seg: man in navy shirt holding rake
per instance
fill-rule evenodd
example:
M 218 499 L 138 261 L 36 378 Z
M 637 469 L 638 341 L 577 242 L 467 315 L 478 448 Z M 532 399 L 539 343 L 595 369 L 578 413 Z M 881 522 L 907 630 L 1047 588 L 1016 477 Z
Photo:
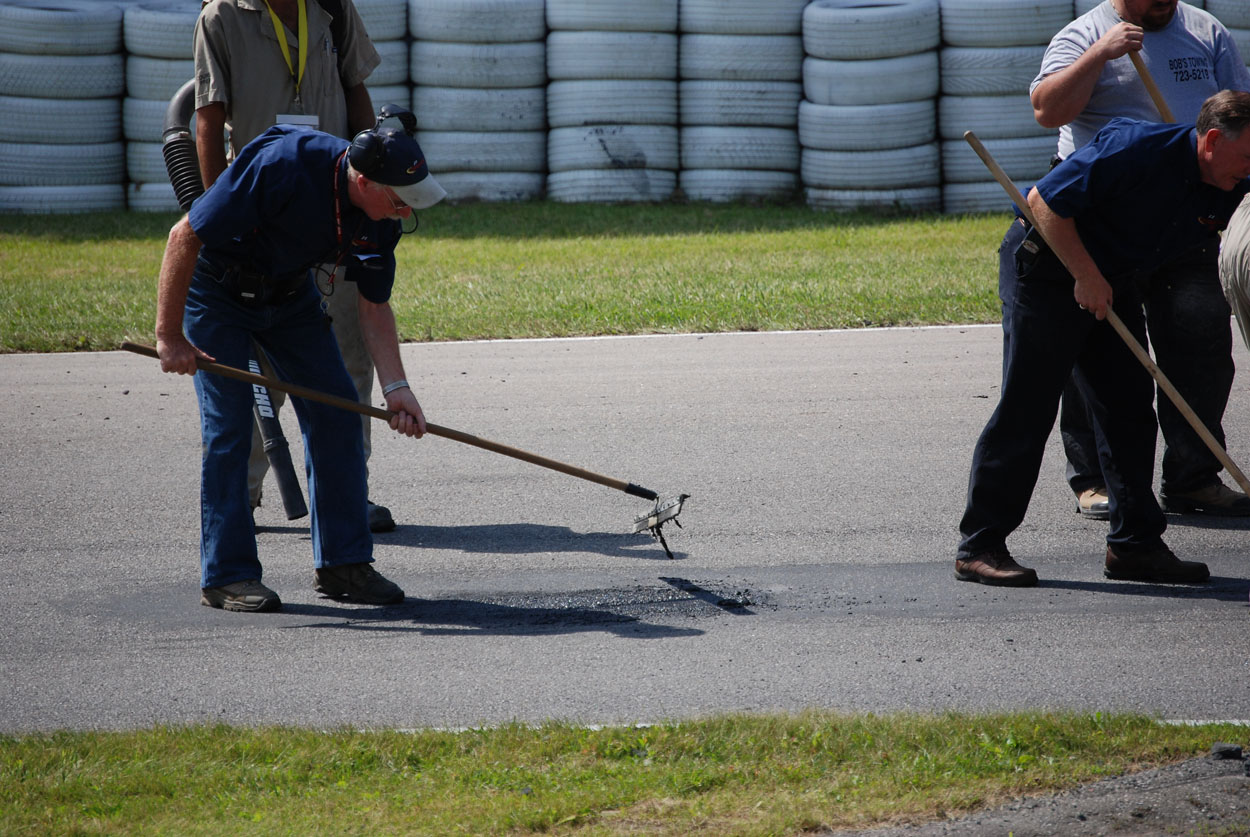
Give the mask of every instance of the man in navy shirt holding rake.
M 160 272 L 156 329 L 157 347 L 163 371 L 194 375 L 203 437 L 201 499 L 201 603 L 230 610 L 271 611 L 281 607 L 278 595 L 263 584 L 246 488 L 248 456 L 251 442 L 252 396 L 249 384 L 210 374 L 195 374 L 197 357 L 244 369 L 253 337 L 269 355 L 280 378 L 354 401 L 356 392 L 329 327 L 313 269 L 322 264 L 346 265 L 346 278 L 358 284 L 362 328 L 397 432 L 420 437 L 426 430 L 422 410 L 405 379 L 390 298 L 402 221 L 446 195 L 429 173 L 414 133 L 415 121 L 409 112 L 387 105 L 373 130 L 361 132 L 352 142 L 305 128 L 278 125 L 251 142 L 171 230 Z M 372 540 L 367 522 L 365 465 L 359 415 L 294 397 L 306 451 L 316 591 L 366 605 L 402 602 L 404 591 L 372 569 Z M 391 115 L 400 118 L 403 128 L 381 128 Z
M 1140 282 L 1152 269 L 1204 243 L 1227 223 L 1250 184 L 1250 93 L 1223 91 L 1207 99 L 1194 125 L 1164 125 L 1117 118 L 1039 181 L 1027 198 L 1033 215 L 1058 256 L 1021 217 L 1013 221 L 1000 247 L 999 291 L 1003 306 L 1004 360 L 1000 401 L 976 444 L 955 569 L 957 579 L 995 585 L 1032 587 L 1038 579 L 1035 571 L 1017 564 L 1008 551 L 1005 539 L 1024 519 L 1066 378 L 1074 371 L 1088 390 L 1092 417 L 1106 440 L 1099 445 L 1099 458 L 1108 483 L 1111 525 L 1106 544 L 1105 576 L 1115 579 L 1172 583 L 1200 583 L 1210 578 L 1205 563 L 1178 560 L 1160 538 L 1167 524 L 1152 490 L 1156 433 L 1152 378 L 1104 318 L 1111 305 L 1138 342 L 1146 343 Z

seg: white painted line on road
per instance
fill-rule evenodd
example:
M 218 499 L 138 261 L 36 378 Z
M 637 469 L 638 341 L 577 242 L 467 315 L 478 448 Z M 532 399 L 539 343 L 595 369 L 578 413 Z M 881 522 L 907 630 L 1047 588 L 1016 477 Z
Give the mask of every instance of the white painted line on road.
M 1190 726 L 1224 725 L 1239 726 L 1250 726 L 1250 720 L 1238 719 L 1223 720 L 1213 719 L 1164 719 L 1158 722 L 1163 725 Z

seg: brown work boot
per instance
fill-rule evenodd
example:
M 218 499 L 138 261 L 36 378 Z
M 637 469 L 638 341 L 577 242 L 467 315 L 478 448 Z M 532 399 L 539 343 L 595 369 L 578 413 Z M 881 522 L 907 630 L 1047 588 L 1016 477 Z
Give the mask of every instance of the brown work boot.
M 317 592 L 332 598 L 339 598 L 358 603 L 384 605 L 402 602 L 405 596 L 401 588 L 378 573 L 370 563 L 363 562 L 316 569 L 314 588 Z
M 1161 507 L 1166 513 L 1198 513 L 1216 516 L 1237 517 L 1250 516 L 1250 497 L 1239 491 L 1233 490 L 1218 481 L 1212 484 L 1196 490 L 1185 492 L 1170 492 L 1161 494 Z
M 1100 486 L 1082 491 L 1077 497 L 1076 504 L 1076 510 L 1081 516 L 1098 520 L 1109 520 L 1109 499 L 1106 487 Z
M 1210 576 L 1206 563 L 1179 560 L 1161 540 L 1154 545 L 1146 546 L 1108 545 L 1104 575 L 1111 579 L 1166 583 L 1203 583 L 1208 581 Z
M 968 558 L 957 558 L 955 564 L 956 579 L 977 582 L 988 585 L 1021 587 L 1034 586 L 1039 582 L 1035 570 L 1018 565 L 1005 548 L 979 553 Z

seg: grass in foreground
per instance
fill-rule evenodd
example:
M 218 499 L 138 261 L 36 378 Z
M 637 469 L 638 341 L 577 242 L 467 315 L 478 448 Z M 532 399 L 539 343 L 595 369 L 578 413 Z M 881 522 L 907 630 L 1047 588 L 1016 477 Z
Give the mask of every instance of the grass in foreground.
M 647 727 L 594 730 L 553 723 L 534 728 L 517 725 L 463 732 L 315 731 L 205 727 L 0 737 L 0 834 L 432 834 L 672 834 L 759 835 L 942 818 L 1023 795 L 1042 793 L 1203 754 L 1214 740 L 1236 741 L 1243 730 L 1217 725 L 1198 727 L 1165 726 L 1139 716 L 1020 714 L 992 716 L 941 715 L 852 716 L 811 712 L 795 716 L 731 717 Z
M 898 217 L 821 213 L 799 205 L 710 205 L 593 206 L 538 202 L 525 204 L 471 204 L 435 207 L 421 214 L 421 230 L 400 243 L 394 305 L 402 341 L 648 333 L 802 329 L 997 321 L 996 250 L 1007 215 Z M 75 216 L 0 215 L 0 352 L 114 349 L 123 338 L 152 343 L 157 272 L 173 214 L 112 213 Z

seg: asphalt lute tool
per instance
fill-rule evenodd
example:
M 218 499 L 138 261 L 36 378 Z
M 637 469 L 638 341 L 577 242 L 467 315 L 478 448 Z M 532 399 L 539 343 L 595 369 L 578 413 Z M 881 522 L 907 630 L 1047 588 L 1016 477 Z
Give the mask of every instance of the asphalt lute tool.
M 677 518 L 690 494 L 681 494 L 663 500 L 657 492 L 629 482 L 600 474 L 536 454 L 436 424 L 427 422 L 427 433 L 501 454 L 622 491 L 629 495 L 652 501 L 654 505 L 651 511 L 636 518 L 633 525 L 633 533 L 647 532 L 659 541 L 670 559 L 674 557 L 663 536 L 662 526 L 670 521 L 679 526 Z M 287 393 L 293 396 L 333 406 L 389 422 L 395 414 L 390 411 L 233 367 L 197 358 L 197 366 L 201 370 Z M 154 358 L 159 358 L 156 348 L 124 341 L 121 346 L 124 350 Z

